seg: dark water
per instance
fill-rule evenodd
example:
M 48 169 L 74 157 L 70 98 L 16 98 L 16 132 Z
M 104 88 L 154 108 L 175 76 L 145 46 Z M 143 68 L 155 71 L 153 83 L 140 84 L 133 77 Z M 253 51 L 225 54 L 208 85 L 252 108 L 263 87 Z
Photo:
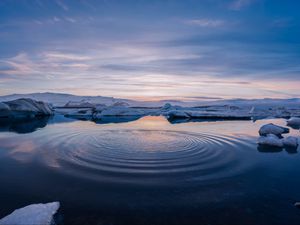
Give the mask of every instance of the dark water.
M 250 121 L 233 121 L 170 123 L 162 117 L 146 117 L 132 122 L 100 124 L 88 121 L 78 121 L 56 117 L 50 119 L 24 123 L 9 123 L 0 125 L 0 218 L 17 208 L 34 203 L 56 201 L 61 201 L 61 214 L 64 224 L 164 224 L 168 225 L 179 224 L 300 224 L 300 209 L 294 208 L 294 203 L 300 200 L 300 157 L 296 149 L 258 148 L 256 144 L 257 132 L 260 126 L 268 122 L 285 125 L 285 121 L 281 119 L 273 120 L 262 120 L 254 123 Z M 299 135 L 298 130 L 292 130 L 292 135 Z

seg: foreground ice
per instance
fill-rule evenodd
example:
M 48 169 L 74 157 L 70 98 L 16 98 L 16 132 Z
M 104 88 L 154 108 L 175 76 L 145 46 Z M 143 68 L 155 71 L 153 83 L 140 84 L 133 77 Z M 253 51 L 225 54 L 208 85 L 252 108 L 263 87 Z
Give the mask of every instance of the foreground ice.
M 289 129 L 284 127 L 278 126 L 271 123 L 264 125 L 260 128 L 259 133 L 261 136 L 265 136 L 269 134 L 271 134 L 275 135 L 280 136 L 285 133 L 289 133 Z
M 17 209 L 7 216 L 1 219 L 0 221 L 0 225 L 52 225 L 54 221 L 53 222 L 53 217 L 55 213 L 56 213 L 60 206 L 60 202 L 51 202 L 53 203 L 39 204 L 34 204 L 18 209 Z
M 292 147 L 294 148 L 298 147 L 298 139 L 299 138 L 290 136 L 288 137 L 287 137 L 283 139 L 282 140 L 284 146 L 287 147 Z
M 258 140 L 258 144 L 270 146 L 277 147 L 283 147 L 283 142 L 282 140 L 278 138 L 279 137 L 273 134 L 268 134 L 265 136 L 261 136 Z
M 273 134 L 268 134 L 265 136 L 261 136 L 258 140 L 258 144 L 263 145 L 271 146 L 276 147 L 278 147 L 283 148 L 281 147 L 290 148 L 297 148 L 298 146 L 298 138 L 296 137 L 291 136 L 283 138 L 282 139 L 277 136 Z
M 31 99 L 27 99 L 23 98 L 25 99 L 17 99 L 12 101 L 2 102 L 0 105 L 0 117 L 5 118 L 32 118 L 38 116 L 43 116 L 52 115 L 53 111 L 51 107 L 48 103 L 40 102 L 42 101 L 36 101 Z

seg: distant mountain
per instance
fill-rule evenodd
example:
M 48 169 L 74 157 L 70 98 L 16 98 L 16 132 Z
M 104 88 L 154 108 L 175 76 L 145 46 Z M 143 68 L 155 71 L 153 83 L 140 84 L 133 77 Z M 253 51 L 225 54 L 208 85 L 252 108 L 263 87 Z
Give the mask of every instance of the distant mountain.
M 42 93 L 20 94 L 15 94 L 3 96 L 0 96 L 0 101 L 7 101 L 16 99 L 21 98 L 29 98 L 40 101 L 51 103 L 56 106 L 63 106 L 69 102 L 71 101 L 74 102 L 79 102 L 84 101 L 92 103 L 99 103 L 109 105 L 113 104 L 119 101 L 124 101 L 129 103 L 129 104 L 134 101 L 124 99 L 120 99 L 111 97 L 95 96 L 80 96 L 68 94 L 58 93 L 51 93 L 47 92 L 46 93 Z
M 167 103 L 174 105 L 189 106 L 225 105 L 246 106 L 261 106 L 265 107 L 272 106 L 292 106 L 296 104 L 299 105 L 300 103 L 300 98 L 284 99 L 272 99 L 268 98 L 260 99 L 239 99 L 217 100 L 207 100 L 185 101 L 176 100 L 168 99 L 170 100 L 152 101 L 138 101 L 127 99 L 118 98 L 101 96 L 80 96 L 68 94 L 58 93 L 51 93 L 48 92 L 44 93 L 18 94 L 7 95 L 5 96 L 0 96 L 0 101 L 8 101 L 20 98 L 29 98 L 40 101 L 51 103 L 55 106 L 63 106 L 69 102 L 87 102 L 95 104 L 101 104 L 110 105 L 114 104 L 118 102 L 127 102 L 130 106 L 151 107 L 157 107 L 162 106 Z

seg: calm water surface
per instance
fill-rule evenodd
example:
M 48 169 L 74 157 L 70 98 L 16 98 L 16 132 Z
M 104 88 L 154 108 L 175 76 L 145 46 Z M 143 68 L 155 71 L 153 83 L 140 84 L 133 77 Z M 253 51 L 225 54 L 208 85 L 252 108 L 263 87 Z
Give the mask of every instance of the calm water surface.
M 97 124 L 93 122 L 67 119 L 57 116 L 52 119 L 0 125 L 0 218 L 17 208 L 33 203 L 55 201 L 61 201 L 60 214 L 64 224 L 164 224 L 168 225 L 179 224 L 300 224 L 300 210 L 293 205 L 296 201 L 300 201 L 300 157 L 296 149 L 258 148 L 256 143 L 259 127 L 263 124 L 270 122 L 285 126 L 284 119 L 252 121 L 231 121 L 171 123 L 162 117 L 148 117 L 125 123 L 107 123 Z M 291 130 L 292 135 L 299 136 L 299 131 Z

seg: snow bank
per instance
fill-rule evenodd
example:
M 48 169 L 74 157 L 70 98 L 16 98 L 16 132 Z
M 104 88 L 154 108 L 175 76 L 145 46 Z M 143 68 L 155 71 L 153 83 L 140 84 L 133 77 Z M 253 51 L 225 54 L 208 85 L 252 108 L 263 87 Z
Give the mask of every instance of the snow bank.
M 271 123 L 264 125 L 260 128 L 259 133 L 261 136 L 265 136 L 269 134 L 273 134 L 279 136 L 280 136 L 285 133 L 289 133 L 289 129 L 284 127 L 278 126 Z
M 51 107 L 48 103 L 40 102 L 42 101 L 37 101 L 30 99 L 19 99 L 15 100 L 6 102 L 2 102 L 0 105 L 0 117 L 19 118 L 32 118 L 36 116 L 43 116 L 52 115 L 53 111 Z
M 258 144 L 263 145 L 271 146 L 276 147 L 283 147 L 283 142 L 282 140 L 278 138 L 279 137 L 273 134 L 268 134 L 265 136 L 261 136 L 258 140 Z
M 55 213 L 56 213 L 60 206 L 60 202 L 51 202 L 53 203 L 41 204 L 34 204 L 18 209 L 17 209 L 7 216 L 1 219 L 0 221 L 0 225 L 49 225 L 53 224 L 53 217 Z

